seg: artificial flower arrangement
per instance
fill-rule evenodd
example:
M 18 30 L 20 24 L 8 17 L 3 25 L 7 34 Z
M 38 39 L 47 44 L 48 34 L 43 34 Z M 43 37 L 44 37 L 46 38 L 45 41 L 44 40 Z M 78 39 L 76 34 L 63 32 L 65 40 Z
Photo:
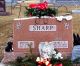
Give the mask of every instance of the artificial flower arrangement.
M 28 55 L 28 54 L 24 57 L 17 57 L 15 61 L 14 62 L 10 62 L 11 65 L 9 66 L 72 66 L 72 62 L 68 59 L 70 58 L 66 59 L 63 59 L 62 54 L 55 49 L 54 49 L 52 53 L 51 52 L 49 56 L 50 58 L 50 59 L 46 59 L 47 57 L 45 59 L 41 57 L 39 57 L 34 54 L 32 54 Z M 53 56 L 52 54 L 53 52 Z M 50 48 L 51 48 L 51 47 L 50 46 Z M 44 55 L 44 52 L 43 53 Z M 51 56 L 52 57 L 50 57 L 50 56 Z
M 37 60 L 38 65 L 43 66 L 43 65 L 48 66 L 54 66 L 52 65 L 58 66 L 62 66 L 61 60 L 63 59 L 62 54 L 59 52 L 58 51 L 56 48 L 55 50 L 52 44 L 52 42 L 43 42 L 45 43 L 40 43 L 39 45 L 39 49 L 40 57 L 37 57 L 36 62 Z
M 62 54 L 55 49 L 54 49 L 53 53 L 54 52 L 53 56 L 52 54 L 51 63 L 55 65 L 52 66 L 63 66 L 62 60 L 63 60 Z
M 49 44 L 53 43 L 51 41 L 48 45 L 48 41 L 47 43 L 46 41 L 44 47 L 42 47 L 40 56 L 39 57 L 31 52 L 32 49 L 31 48 L 30 46 L 32 45 L 29 45 L 30 50 L 31 49 L 30 51 L 31 53 L 26 55 L 25 57 L 17 57 L 15 61 L 13 62 L 9 62 L 12 64 L 9 66 L 72 66 L 72 62 L 68 59 L 70 58 L 66 59 L 63 59 L 62 55 L 58 50 L 54 49 L 55 48 L 51 45 Z M 40 43 L 39 49 L 41 45 L 42 44 L 44 43 Z M 46 52 L 46 50 L 47 50 L 47 51 Z
M 40 18 L 42 16 L 48 16 L 53 17 L 51 16 L 56 16 L 58 11 L 56 11 L 58 10 L 54 8 L 50 8 L 49 9 L 48 4 L 47 2 L 43 2 L 43 3 L 34 4 L 30 4 L 29 7 L 24 7 L 26 8 L 25 15 L 28 16 L 36 16 Z
M 62 60 L 63 59 L 62 54 L 55 49 L 54 50 L 52 53 L 54 54 L 49 56 L 51 56 L 51 58 L 47 58 L 37 57 L 36 62 L 37 62 L 39 66 L 63 66 L 61 59 Z

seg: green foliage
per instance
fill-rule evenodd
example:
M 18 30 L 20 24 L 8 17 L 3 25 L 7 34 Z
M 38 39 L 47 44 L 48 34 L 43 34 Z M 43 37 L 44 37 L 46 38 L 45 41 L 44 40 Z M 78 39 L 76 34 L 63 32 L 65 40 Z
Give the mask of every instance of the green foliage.
M 16 61 L 17 63 L 21 63 L 23 59 L 22 57 L 17 57 Z
M 72 61 L 69 59 L 63 59 L 62 62 L 63 66 L 72 66 Z
M 23 63 L 23 66 L 37 66 L 36 63 L 37 62 L 29 61 L 25 62 L 27 63 Z
M 16 62 L 11 63 L 11 66 L 37 66 L 36 61 L 37 56 L 33 54 L 29 55 L 26 55 L 26 56 L 22 58 L 23 57 L 16 57 L 18 58 L 14 61 Z M 58 63 L 62 63 L 63 65 L 64 66 L 72 66 L 72 61 L 69 59 L 58 59 L 58 60 L 54 58 L 51 58 L 51 62 L 50 60 L 51 64 L 55 65 L 54 64 Z
M 58 12 L 58 10 L 54 8 L 53 9 L 49 8 L 47 8 L 46 11 L 46 16 L 56 16 Z
M 37 56 L 33 54 L 30 55 L 26 56 L 25 56 L 23 60 L 23 65 L 32 66 L 36 66 L 36 58 Z
M 22 62 L 23 58 L 19 56 L 20 57 L 17 57 L 15 61 L 14 66 L 22 66 L 24 64 Z
M 64 66 L 72 66 L 72 61 L 69 59 L 62 59 L 58 60 L 53 58 L 52 57 L 51 62 L 54 66 L 55 63 L 62 63 L 63 65 Z
M 64 59 L 59 59 L 61 58 L 57 59 L 53 57 L 52 57 L 50 62 L 54 65 L 54 64 L 58 63 L 62 63 L 62 60 Z
M 30 55 L 23 57 L 17 57 L 15 61 L 11 63 L 10 62 L 11 66 L 36 66 L 36 58 L 37 56 L 33 54 L 31 55 Z
M 29 8 L 25 7 L 26 10 L 24 14 L 26 15 L 24 16 L 36 16 L 40 18 L 42 16 L 52 16 L 50 17 L 55 16 L 56 16 L 58 12 L 58 9 L 52 8 L 47 8 L 43 10 L 35 8 Z

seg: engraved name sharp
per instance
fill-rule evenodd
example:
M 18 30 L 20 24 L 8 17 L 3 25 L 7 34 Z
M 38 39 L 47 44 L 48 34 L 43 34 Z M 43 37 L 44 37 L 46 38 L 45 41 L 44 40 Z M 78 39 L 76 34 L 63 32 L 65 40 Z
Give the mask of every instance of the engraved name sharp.
M 56 25 L 29 25 L 29 31 L 56 31 Z

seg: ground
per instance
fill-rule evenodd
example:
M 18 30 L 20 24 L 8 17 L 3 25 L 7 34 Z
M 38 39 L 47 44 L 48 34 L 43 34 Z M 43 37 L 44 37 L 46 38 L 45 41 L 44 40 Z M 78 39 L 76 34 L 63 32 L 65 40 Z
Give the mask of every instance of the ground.
M 21 8 L 21 13 L 20 16 L 19 16 L 20 7 L 15 7 L 14 9 L 12 9 L 12 11 L 11 11 L 11 7 L 6 7 L 6 12 L 10 13 L 10 15 L 7 15 L 7 16 L 0 16 L 0 56 L 2 58 L 3 57 L 3 50 L 5 46 L 9 36 L 12 35 L 12 24 L 13 24 L 13 20 L 14 20 L 14 18 L 18 18 L 18 17 L 24 17 L 23 13 L 24 13 L 24 7 Z M 76 33 L 80 34 L 80 18 L 79 17 L 80 17 L 80 14 L 72 14 L 72 13 L 70 13 L 73 16 L 72 23 L 73 24 L 73 32 Z M 58 15 L 63 15 L 63 14 L 66 14 L 67 10 L 69 13 L 71 10 L 73 10 L 73 9 L 80 9 L 80 6 L 67 6 L 67 7 L 64 7 L 64 6 L 60 7 L 58 9 L 59 10 L 59 14 Z M 66 10 L 66 8 L 68 9 Z M 11 13 L 12 12 L 12 13 Z

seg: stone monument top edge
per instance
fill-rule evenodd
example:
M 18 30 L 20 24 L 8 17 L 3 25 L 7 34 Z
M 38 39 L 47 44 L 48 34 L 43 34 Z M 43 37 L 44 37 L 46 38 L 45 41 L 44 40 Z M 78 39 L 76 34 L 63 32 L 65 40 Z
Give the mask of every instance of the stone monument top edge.
M 13 19 L 15 20 L 21 20 L 32 19 L 38 18 L 40 17 L 32 16 L 34 17 L 30 17 L 18 18 Z M 60 17 L 61 19 L 61 16 L 56 16 L 52 17 L 48 16 L 43 16 L 40 18 L 50 18 L 54 19 L 55 18 L 59 18 Z M 66 15 L 64 16 L 63 14 L 62 18 L 66 17 L 64 18 L 69 17 L 70 19 L 70 16 L 72 20 L 72 15 Z
M 28 17 L 20 18 L 16 18 L 13 20 L 21 20 L 32 19 L 38 18 L 40 17 L 33 16 L 32 17 Z M 53 18 L 55 17 L 43 16 L 40 18 Z

